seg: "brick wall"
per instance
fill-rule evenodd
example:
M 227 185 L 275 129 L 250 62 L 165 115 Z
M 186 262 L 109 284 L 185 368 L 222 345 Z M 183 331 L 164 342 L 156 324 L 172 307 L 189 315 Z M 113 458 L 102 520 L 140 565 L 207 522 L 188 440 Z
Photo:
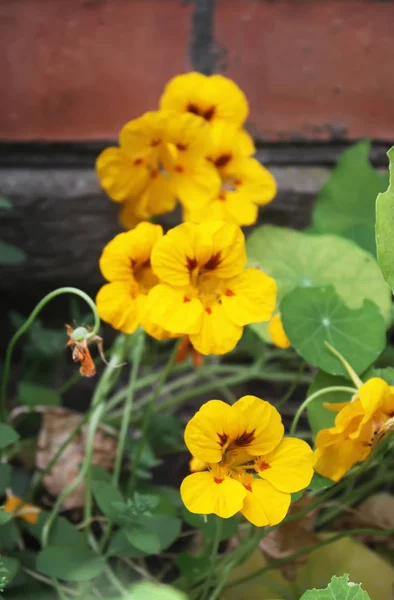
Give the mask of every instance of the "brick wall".
M 374 141 L 372 158 L 376 165 L 386 165 L 385 152 L 394 140 L 394 45 L 393 40 L 394 2 L 369 0 L 128 0 L 10 0 L 0 4 L 0 34 L 3 45 L 0 61 L 2 92 L 0 99 L 0 192 L 14 200 L 15 210 L 0 219 L 0 237 L 24 247 L 29 257 L 24 266 L 0 271 L 0 291 L 10 294 L 21 290 L 34 297 L 56 286 L 71 283 L 94 292 L 100 282 L 96 261 L 102 247 L 118 229 L 115 206 L 99 191 L 93 170 L 95 156 L 108 141 L 115 139 L 123 123 L 149 109 L 154 109 L 165 82 L 173 75 L 193 69 L 207 73 L 219 71 L 235 79 L 248 95 L 251 111 L 248 126 L 259 146 L 259 157 L 274 170 L 279 182 L 279 198 L 261 215 L 263 220 L 295 226 L 305 226 L 316 191 L 324 182 L 340 151 L 351 141 L 369 136 Z

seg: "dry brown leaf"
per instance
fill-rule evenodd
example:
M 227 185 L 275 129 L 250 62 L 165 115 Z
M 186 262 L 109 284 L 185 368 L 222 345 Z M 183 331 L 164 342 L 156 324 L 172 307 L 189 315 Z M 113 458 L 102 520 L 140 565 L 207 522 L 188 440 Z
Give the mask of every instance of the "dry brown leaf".
M 312 545 L 320 540 L 314 532 L 314 525 L 319 509 L 315 508 L 304 517 L 294 521 L 286 522 L 280 525 L 264 538 L 260 543 L 260 548 L 268 560 L 275 560 L 285 558 L 304 548 Z M 308 561 L 308 555 L 306 554 L 284 565 L 280 568 L 285 578 L 289 580 L 296 580 L 298 566 Z M 304 496 L 292 504 L 288 514 L 298 513 L 306 509 L 314 500 L 307 495 Z
M 394 496 L 386 492 L 382 492 L 372 495 L 355 508 L 340 516 L 333 524 L 333 529 L 351 529 L 363 527 L 364 528 L 368 527 L 385 530 L 394 528 Z M 366 544 L 385 544 L 389 550 L 394 550 L 394 536 L 390 537 L 369 535 L 356 536 Z
M 48 407 L 43 410 L 42 422 L 38 440 L 36 456 L 36 467 L 44 470 L 50 461 L 64 442 L 81 421 L 84 416 L 79 413 L 63 408 Z M 83 460 L 85 453 L 87 430 L 85 426 L 74 438 L 61 455 L 51 470 L 44 478 L 43 482 L 49 493 L 54 496 L 58 496 L 75 478 L 78 474 L 80 465 Z M 113 467 L 116 451 L 116 440 L 108 436 L 100 426 L 95 434 L 92 463 L 108 470 Z M 84 503 L 84 482 L 82 481 L 65 500 L 63 504 L 63 509 L 72 509 L 81 507 Z

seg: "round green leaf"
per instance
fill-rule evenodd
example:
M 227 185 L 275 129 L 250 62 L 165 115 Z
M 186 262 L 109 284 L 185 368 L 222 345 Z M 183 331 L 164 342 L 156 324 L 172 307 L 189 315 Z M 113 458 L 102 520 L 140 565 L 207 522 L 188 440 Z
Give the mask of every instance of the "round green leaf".
M 263 226 L 255 229 L 247 241 L 247 250 L 250 266 L 258 266 L 265 272 L 276 280 L 278 287 L 278 298 L 279 302 L 288 292 L 298 287 L 310 288 L 332 284 L 343 301 L 350 308 L 360 308 L 367 298 L 378 306 L 387 323 L 391 319 L 391 296 L 390 291 L 382 276 L 378 265 L 373 256 L 349 240 L 333 235 L 314 235 L 274 226 Z M 266 328 L 265 324 L 253 324 L 252 329 L 261 334 Z M 263 333 L 263 337 L 267 340 L 267 335 Z
M 293 346 L 301 356 L 311 364 L 319 367 L 329 373 L 336 375 L 346 375 L 346 371 L 340 361 L 326 348 L 325 341 L 329 342 L 350 364 L 358 374 L 362 373 L 370 366 L 383 350 L 386 341 L 384 320 L 377 306 L 372 301 L 365 301 L 361 308 L 352 310 L 345 305 L 332 286 L 306 289 L 298 288 L 289 293 L 281 302 L 282 319 L 285 331 Z
M 38 571 L 50 577 L 58 578 L 70 581 L 84 581 L 92 579 L 98 576 L 101 572 L 105 565 L 105 559 L 94 553 L 89 548 L 62 545 L 47 547 L 38 554 L 36 567 Z
M 9 426 L 3 423 L 0 423 L 0 450 L 16 442 L 19 438 L 19 434 L 13 429 Z

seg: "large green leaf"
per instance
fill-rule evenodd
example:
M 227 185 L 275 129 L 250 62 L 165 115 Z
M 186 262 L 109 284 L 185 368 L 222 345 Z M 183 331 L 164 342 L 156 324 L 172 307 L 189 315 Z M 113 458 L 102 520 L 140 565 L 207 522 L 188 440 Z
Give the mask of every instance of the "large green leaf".
M 375 254 L 375 236 L 374 232 L 375 220 L 375 200 L 378 193 L 383 191 L 387 185 L 387 176 L 379 173 L 372 167 L 368 159 L 370 145 L 369 141 L 361 141 L 344 152 L 341 156 L 329 179 L 317 196 L 315 208 L 312 218 L 312 228 L 314 232 L 329 233 L 334 233 L 354 240 L 365 249 Z
M 247 240 L 247 250 L 250 266 L 258 266 L 265 272 L 276 280 L 278 287 L 278 297 L 279 301 L 289 292 L 297 287 L 312 287 L 332 284 L 346 305 L 352 308 L 358 308 L 362 306 L 365 299 L 372 300 L 380 309 L 388 324 L 391 318 L 391 294 L 383 278 L 376 260 L 369 253 L 364 251 L 352 242 L 334 235 L 314 235 L 274 226 L 262 226 L 254 230 Z M 253 324 L 252 328 L 267 340 L 265 324 Z
M 3 423 L 0 423 L 0 450 L 16 442 L 19 438 L 19 434 L 13 429 L 9 426 Z
M 300 600 L 370 600 L 370 598 L 366 591 L 361 588 L 360 585 L 350 582 L 349 581 L 349 576 L 346 574 L 340 577 L 333 576 L 327 588 L 318 590 L 317 589 L 309 590 L 303 594 Z
M 60 404 L 61 400 L 60 394 L 55 390 L 48 387 L 21 381 L 18 387 L 18 398 L 21 404 L 33 406 L 40 405 L 56 406 Z
M 386 343 L 385 326 L 384 320 L 378 308 L 373 302 L 366 300 L 360 309 L 351 309 L 346 306 L 332 286 L 317 288 L 298 288 L 289 293 L 280 304 L 284 328 L 292 345 L 305 360 L 329 373 L 336 375 L 346 375 L 346 371 L 339 359 L 334 356 L 324 344 L 327 340 L 350 364 L 358 374 L 362 373 L 372 364 L 382 351 Z
M 376 200 L 376 233 L 377 255 L 379 264 L 383 274 L 384 278 L 392 290 L 394 290 L 394 192 L 394 145 L 388 152 L 390 167 L 390 182 L 387 191 L 379 194 Z
M 187 596 L 181 591 L 171 586 L 146 582 L 135 584 L 132 589 L 130 595 L 125 598 L 125 600 L 187 600 Z
M 11 265 L 18 264 L 24 261 L 26 257 L 25 253 L 19 249 L 12 245 L 0 240 L 0 264 L 5 265 Z
M 50 577 L 58 578 L 70 581 L 85 581 L 97 577 L 101 572 L 105 565 L 105 559 L 99 556 L 87 548 L 62 545 L 57 546 L 49 546 L 40 552 L 37 557 L 37 563 L 36 567 L 38 571 Z

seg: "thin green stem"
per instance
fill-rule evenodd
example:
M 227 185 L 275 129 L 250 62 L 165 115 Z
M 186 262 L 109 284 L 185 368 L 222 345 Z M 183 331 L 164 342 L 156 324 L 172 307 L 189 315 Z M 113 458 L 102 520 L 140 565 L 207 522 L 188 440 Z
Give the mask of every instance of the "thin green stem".
M 294 435 L 297 426 L 302 414 L 309 404 L 319 397 L 325 394 L 329 393 L 344 392 L 348 392 L 354 395 L 358 391 L 357 389 L 344 386 L 332 386 L 319 390 L 310 396 L 301 404 L 294 417 L 290 430 L 290 435 Z
M 300 379 L 306 367 L 306 362 L 302 361 L 298 370 L 292 382 L 283 396 L 275 406 L 279 410 L 290 398 L 294 392 L 300 382 Z
M 123 416 L 120 430 L 114 469 L 112 481 L 116 488 L 118 486 L 123 456 L 133 405 L 136 382 L 144 349 L 145 335 L 142 329 L 136 332 L 135 346 L 133 350 L 132 367 L 131 367 L 129 384 L 127 390 L 126 402 L 123 411 Z
M 174 346 L 167 363 L 160 373 L 158 384 L 146 410 L 143 421 L 141 435 L 133 462 L 133 467 L 128 488 L 128 493 L 130 496 L 134 489 L 138 468 L 146 440 L 147 432 L 154 412 L 155 404 L 161 393 L 163 386 L 169 375 L 175 363 L 176 356 L 180 341 L 177 341 Z
M 218 518 L 216 521 L 216 526 L 215 533 L 212 545 L 212 549 L 210 555 L 210 570 L 206 577 L 205 583 L 202 592 L 201 596 L 201 600 L 205 600 L 209 597 L 209 593 L 213 583 L 215 575 L 215 568 L 219 549 L 222 532 L 222 519 Z
M 322 540 L 312 545 L 298 551 L 287 557 L 270 562 L 270 564 L 260 569 L 249 575 L 232 582 L 225 587 L 234 587 L 240 585 L 263 575 L 268 571 L 293 561 L 300 557 L 326 545 L 331 544 L 343 538 L 358 535 L 378 535 L 386 537 L 390 536 L 394 534 L 394 529 L 384 530 L 369 528 L 358 528 L 344 531 L 343 531 L 327 539 Z
M 354 384 L 358 389 L 363 385 L 362 381 L 354 370 L 348 362 L 332 345 L 325 341 L 324 343 L 329 350 L 341 363 L 344 367 L 348 373 Z
M 119 336 L 112 353 L 111 358 L 99 382 L 92 400 L 92 408 L 89 414 L 89 423 L 87 433 L 86 449 L 84 459 L 80 471 L 77 476 L 62 492 L 58 497 L 43 527 L 42 534 L 42 546 L 45 547 L 48 543 L 50 530 L 55 519 L 66 497 L 84 480 L 85 486 L 84 520 L 88 525 L 91 521 L 92 500 L 91 502 L 90 468 L 92 460 L 95 434 L 105 408 L 104 401 L 111 386 L 111 380 L 114 373 L 120 374 L 119 363 L 123 359 L 124 345 L 125 347 L 123 336 Z M 86 526 L 87 536 L 89 532 L 89 525 Z
M 94 326 L 89 335 L 89 338 L 97 335 L 100 325 L 100 320 L 95 303 L 85 292 L 73 287 L 64 287 L 53 291 L 48 294 L 39 302 L 23 325 L 17 331 L 12 338 L 8 346 L 4 363 L 1 387 L 0 404 L 0 417 L 4 422 L 7 417 L 6 393 L 11 367 L 11 361 L 14 348 L 20 337 L 27 331 L 46 304 L 56 297 L 62 294 L 73 294 L 78 296 L 85 300 L 91 309 L 94 315 Z

